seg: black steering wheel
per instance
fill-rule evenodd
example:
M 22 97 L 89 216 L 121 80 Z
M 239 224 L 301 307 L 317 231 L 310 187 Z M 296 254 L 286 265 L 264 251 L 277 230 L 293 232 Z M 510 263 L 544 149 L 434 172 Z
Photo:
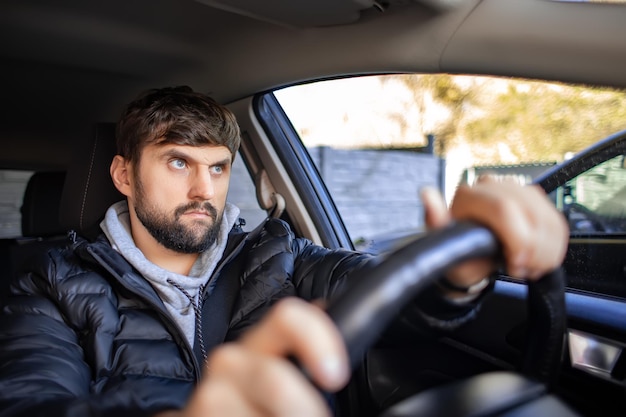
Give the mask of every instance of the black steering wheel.
M 345 341 L 353 368 L 357 366 L 365 352 L 372 346 L 395 317 L 419 292 L 454 266 L 468 259 L 482 257 L 498 257 L 500 253 L 499 243 L 492 232 L 484 227 L 467 222 L 458 223 L 423 236 L 394 251 L 373 268 L 369 270 L 336 297 L 329 300 L 327 311 L 338 327 Z M 555 398 L 550 398 L 550 404 L 565 407 L 570 415 L 559 409 L 537 409 L 535 401 L 547 394 L 558 373 L 564 341 L 566 318 L 562 271 L 558 269 L 535 282 L 529 283 L 527 296 L 529 329 L 518 374 L 497 373 L 479 376 L 480 380 L 461 381 L 454 386 L 445 386 L 438 391 L 426 392 L 402 401 L 383 415 L 394 416 L 503 416 L 512 409 L 512 404 L 523 405 L 532 403 L 533 409 L 526 414 L 515 414 L 515 416 L 545 414 L 575 416 L 573 412 Z

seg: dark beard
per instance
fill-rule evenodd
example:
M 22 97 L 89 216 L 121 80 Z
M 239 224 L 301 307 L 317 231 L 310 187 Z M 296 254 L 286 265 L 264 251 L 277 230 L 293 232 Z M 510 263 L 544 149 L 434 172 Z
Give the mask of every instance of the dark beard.
M 145 195 L 142 187 L 138 181 L 137 186 L 137 201 L 135 207 L 135 211 L 138 218 L 151 235 L 161 244 L 168 249 L 181 253 L 200 253 L 205 251 L 214 244 L 219 234 L 223 213 L 218 213 L 214 206 L 208 202 L 192 202 L 188 204 L 180 206 L 174 211 L 174 219 L 170 220 L 165 214 L 161 213 L 156 210 L 145 205 Z M 180 217 L 189 210 L 203 210 L 207 212 L 214 221 L 203 233 L 199 235 L 191 230 L 180 222 Z M 199 223 L 197 227 L 207 227 Z

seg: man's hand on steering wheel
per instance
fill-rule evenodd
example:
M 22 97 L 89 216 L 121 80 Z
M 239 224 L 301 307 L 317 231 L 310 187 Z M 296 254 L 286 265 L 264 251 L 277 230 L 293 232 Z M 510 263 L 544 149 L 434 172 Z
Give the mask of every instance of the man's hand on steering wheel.
M 288 362 L 288 357 L 295 357 L 307 371 L 308 375 L 319 387 L 334 392 L 346 384 L 349 374 L 349 359 L 337 328 L 320 308 L 297 300 L 283 300 L 276 305 L 266 317 L 239 342 L 226 344 L 216 349 L 209 359 L 207 377 L 198 386 L 186 408 L 180 412 L 164 413 L 158 417 L 173 416 L 194 417 L 204 415 L 279 416 L 328 416 L 329 411 L 319 391 L 309 384 L 306 377 Z M 460 187 L 448 211 L 439 192 L 427 190 L 423 193 L 427 223 L 430 228 L 439 228 L 456 220 L 470 220 L 490 228 L 501 242 L 504 260 L 508 273 L 515 277 L 535 280 L 561 265 L 568 242 L 567 226 L 563 218 L 538 187 L 522 187 L 513 183 L 485 179 L 472 187 Z M 447 278 L 456 286 L 467 287 L 475 284 L 495 269 L 494 260 L 467 261 L 459 266 Z
M 536 280 L 561 265 L 567 249 L 569 234 L 567 223 L 561 213 L 557 211 L 542 189 L 537 186 L 521 186 L 513 181 L 496 179 L 488 175 L 480 177 L 479 181 L 471 187 L 464 185 L 459 187 L 448 210 L 442 196 L 438 191 L 429 188 L 422 190 L 422 197 L 425 209 L 425 221 L 429 229 L 441 228 L 453 221 L 469 220 L 483 225 L 492 230 L 502 245 L 502 251 L 507 274 L 520 279 Z M 458 267 L 446 277 L 453 284 L 460 287 L 470 287 L 494 271 L 496 266 L 492 259 L 479 259 L 466 262 Z

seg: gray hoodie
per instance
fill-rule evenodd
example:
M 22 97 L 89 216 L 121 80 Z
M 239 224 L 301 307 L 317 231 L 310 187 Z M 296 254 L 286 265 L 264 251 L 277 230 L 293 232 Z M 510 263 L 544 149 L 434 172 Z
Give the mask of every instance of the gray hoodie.
M 201 253 L 192 267 L 189 276 L 181 275 L 164 269 L 149 261 L 136 246 L 131 234 L 129 210 L 126 201 L 121 201 L 112 205 L 107 211 L 104 219 L 100 225 L 112 246 L 119 253 L 150 282 L 185 335 L 191 346 L 193 346 L 195 331 L 195 314 L 191 299 L 197 302 L 200 287 L 211 286 L 211 276 L 223 254 L 227 241 L 228 234 L 237 220 L 240 212 L 239 208 L 230 203 L 226 203 L 225 209 L 219 233 L 213 247 Z M 186 295 L 169 282 L 174 282 L 188 294 Z

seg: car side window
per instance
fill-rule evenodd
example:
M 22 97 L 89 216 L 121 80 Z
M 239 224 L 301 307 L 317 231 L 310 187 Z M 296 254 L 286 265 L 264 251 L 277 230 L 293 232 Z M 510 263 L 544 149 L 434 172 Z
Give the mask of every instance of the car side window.
M 424 231 L 423 208 L 419 195 L 422 188 L 427 186 L 439 189 L 449 204 L 459 184 L 471 184 L 482 172 L 512 178 L 526 185 L 567 162 L 570 155 L 578 154 L 604 138 L 626 129 L 626 122 L 614 103 L 626 103 L 626 91 L 594 89 L 590 87 L 491 77 L 454 76 L 446 74 L 394 74 L 323 81 L 289 87 L 273 93 L 310 155 L 335 204 L 355 248 L 374 253 L 389 251 Z M 626 241 L 618 235 L 626 232 L 626 170 L 623 157 L 619 156 L 603 162 L 575 177 L 566 176 L 550 196 L 569 219 L 572 235 L 565 265 L 568 273 L 567 287 L 609 295 L 626 297 L 626 282 L 623 278 L 626 263 L 622 262 Z
M 18 238 L 22 236 L 21 225 L 21 214 L 20 210 L 23 200 L 24 193 L 29 179 L 34 173 L 34 171 L 0 170 L 0 239 L 11 238 Z
M 227 201 L 237 206 L 240 210 L 240 218 L 244 220 L 243 230 L 249 231 L 253 229 L 267 217 L 267 213 L 260 207 L 256 197 L 255 185 L 244 163 L 242 155 L 237 155 L 234 160 L 232 168 L 231 178 Z
M 620 155 L 599 164 L 575 177 L 557 189 L 557 195 L 562 196 L 562 210 L 569 222 L 570 232 L 574 235 L 583 233 L 602 234 L 626 233 L 626 170 L 624 156 Z

